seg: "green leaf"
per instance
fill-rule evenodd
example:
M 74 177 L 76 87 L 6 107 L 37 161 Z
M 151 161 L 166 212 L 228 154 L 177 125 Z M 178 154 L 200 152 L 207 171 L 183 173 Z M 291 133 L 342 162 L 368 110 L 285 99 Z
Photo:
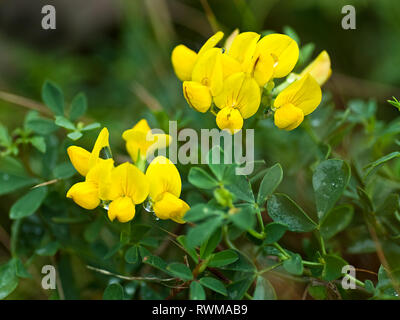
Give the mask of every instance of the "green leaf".
M 45 198 L 47 194 L 47 186 L 38 187 L 30 191 L 16 202 L 13 205 L 10 210 L 10 219 L 20 219 L 32 215 L 41 205 Z
M 217 214 L 218 213 L 209 206 L 205 204 L 196 204 L 187 211 L 185 215 L 185 221 L 192 222 L 198 222 L 202 220 L 206 219 Z
M 15 175 L 7 172 L 1 171 L 0 172 L 0 195 L 2 195 L 10 193 L 18 189 L 34 185 L 38 180 L 35 178 L 33 178 L 25 176 Z
M 342 195 L 348 184 L 350 179 L 350 168 L 347 163 L 342 160 L 336 159 L 330 159 L 321 162 L 315 170 L 312 181 L 314 190 L 318 216 L 320 220 L 330 211 Z
M 71 121 L 75 121 L 86 113 L 87 107 L 87 99 L 85 94 L 83 93 L 78 93 L 74 98 L 71 103 L 71 108 L 69 114 L 69 118 Z
M 189 172 L 188 179 L 191 184 L 199 188 L 204 189 L 213 189 L 218 186 L 218 182 L 205 171 L 202 169 L 198 167 L 192 167 Z
M 222 217 L 217 216 L 204 222 L 189 230 L 188 234 L 187 235 L 187 242 L 189 247 L 196 247 L 196 246 L 201 244 L 209 238 L 214 232 L 222 223 Z
M 325 300 L 327 297 L 327 290 L 326 286 L 318 285 L 314 285 L 316 286 L 309 286 L 308 288 L 308 292 L 314 299 L 319 300 Z
M 61 89 L 54 83 L 50 81 L 45 81 L 45 82 L 42 88 L 42 99 L 45 104 L 52 110 L 55 115 L 63 115 L 64 113 L 64 97 Z
M 245 201 L 251 203 L 255 203 L 254 195 L 249 180 L 243 175 L 236 175 L 236 165 L 231 165 L 226 169 L 225 176 L 223 181 L 225 188 L 229 190 L 237 199 Z
M 375 292 L 375 288 L 373 282 L 370 280 L 366 280 L 365 283 L 365 288 L 369 293 L 374 294 Z
M 257 276 L 256 283 L 256 287 L 253 296 L 253 300 L 276 300 L 277 298 L 275 291 L 272 285 L 268 280 L 261 276 Z
M 69 120 L 63 116 L 56 116 L 55 124 L 59 126 L 69 130 L 74 130 L 76 129 L 74 124 Z
M 295 33 L 294 29 L 287 25 L 283 27 L 283 32 L 295 41 L 296 41 L 299 46 L 300 44 L 300 39 L 296 32 Z
M 134 264 L 138 262 L 139 260 L 139 250 L 138 246 L 133 246 L 127 250 L 125 254 L 125 260 L 127 263 Z
M 219 268 L 226 270 L 239 271 L 248 273 L 252 273 L 256 272 L 256 268 L 252 261 L 250 260 L 243 254 L 239 251 L 233 250 L 237 255 L 238 259 L 234 262 Z
M 16 266 L 15 261 L 12 259 L 6 263 L 2 265 L 0 265 L 0 300 L 5 298 L 6 297 L 14 291 L 18 285 L 19 280 L 17 274 Z
M 209 152 L 207 157 L 208 161 L 208 165 L 210 169 L 215 176 L 218 180 L 218 181 L 222 181 L 223 179 L 226 166 L 224 163 L 224 153 L 220 146 L 214 146 Z M 219 158 L 218 160 L 218 156 L 219 154 Z
M 71 132 L 67 134 L 67 137 L 74 141 L 75 141 L 81 138 L 84 135 L 79 131 L 73 131 L 75 132 Z
M 220 281 L 214 278 L 210 277 L 204 277 L 199 280 L 199 281 L 203 286 L 208 288 L 216 292 L 225 296 L 227 295 L 227 291 L 223 283 Z
M 257 201 L 258 205 L 261 207 L 264 205 L 267 199 L 275 190 L 278 187 L 282 180 L 283 176 L 283 171 L 281 165 L 278 163 L 273 166 L 269 168 L 266 172 L 260 185 Z
M 284 194 L 275 194 L 270 197 L 267 204 L 269 216 L 276 222 L 286 225 L 290 231 L 297 232 L 308 232 L 314 230 L 317 226 L 315 222 L 292 200 L 288 196 Z
M 291 254 L 291 257 L 283 262 L 283 266 L 286 271 L 294 275 L 302 275 L 303 271 L 303 265 L 301 256 L 298 254 Z
M 80 130 L 82 131 L 88 131 L 96 129 L 100 127 L 101 126 L 100 123 L 96 122 L 92 123 L 88 125 L 87 125 Z
M 8 132 L 8 128 L 1 124 L 0 125 L 0 145 L 7 147 L 11 146 L 12 142 L 12 139 Z
M 316 169 L 313 175 L 312 181 L 315 194 L 316 204 L 318 216 L 320 220 L 331 210 L 342 195 L 347 186 L 350 179 L 350 168 L 347 163 L 339 159 L 330 159 L 321 162 Z
M 243 279 L 236 281 L 227 286 L 228 294 L 229 298 L 233 300 L 238 300 L 242 299 L 244 295 L 248 290 L 254 280 L 254 274 Z
M 210 237 L 207 241 L 202 244 L 200 248 L 200 256 L 203 260 L 204 259 L 208 258 L 213 252 L 220 242 L 222 238 L 222 229 L 218 228 Z
M 238 207 L 238 211 L 233 213 L 229 216 L 230 220 L 239 228 L 242 230 L 246 231 L 254 227 L 256 220 L 256 216 L 255 209 L 253 206 L 247 205 L 246 206 Z
M 44 137 L 40 136 L 35 136 L 30 139 L 30 143 L 38 150 L 43 153 L 47 152 L 46 151 L 46 145 Z
M 342 268 L 346 265 L 348 265 L 348 263 L 340 257 L 332 254 L 328 254 L 330 255 L 324 255 L 323 258 L 325 262 L 322 274 L 322 279 L 328 281 L 332 281 L 342 277 Z
M 283 236 L 288 229 L 289 228 L 285 225 L 277 222 L 274 222 L 267 224 L 264 229 L 265 235 L 266 233 L 266 237 L 264 240 L 264 244 L 271 244 L 279 241 Z
M 103 294 L 103 300 L 123 300 L 124 296 L 124 290 L 122 286 L 118 283 L 113 283 L 108 285 Z
M 52 121 L 53 120 L 43 118 L 38 116 L 27 121 L 26 124 L 27 129 L 31 130 L 35 133 L 42 135 L 48 135 L 54 132 L 60 128 Z
M 32 278 L 32 276 L 26 269 L 22 262 L 19 258 L 14 258 L 16 271 L 16 275 L 20 278 Z
M 167 270 L 174 276 L 183 280 L 192 280 L 193 278 L 192 272 L 191 271 L 185 264 L 179 263 L 172 263 L 167 266 Z
M 142 259 L 142 262 L 147 264 L 155 268 L 168 273 L 166 269 L 168 264 L 161 258 L 157 256 L 152 255 L 148 250 L 141 246 L 139 248 L 140 255 Z
M 205 300 L 206 298 L 205 292 L 203 288 L 199 282 L 193 281 L 190 285 L 190 300 Z
M 213 255 L 208 264 L 208 266 L 213 267 L 219 267 L 228 265 L 238 260 L 239 258 L 237 254 L 234 250 L 228 249 L 229 250 L 222 251 L 217 253 Z
M 345 229 L 350 223 L 353 217 L 354 210 L 352 206 L 348 205 L 342 205 L 333 209 L 327 214 L 324 217 L 320 223 L 320 232 L 323 238 L 327 240 L 331 238 L 337 234 Z
M 104 219 L 101 217 L 98 218 L 87 226 L 84 232 L 84 237 L 87 242 L 91 243 L 95 241 L 98 237 L 102 228 L 104 225 Z
M 57 179 L 67 179 L 73 176 L 76 172 L 75 168 L 73 166 L 70 162 L 64 162 L 59 164 L 54 168 L 53 173 L 54 177 Z
M 196 251 L 194 248 L 190 248 L 187 244 L 187 241 L 186 236 L 182 235 L 177 237 L 177 241 L 181 244 L 188 253 L 192 259 L 193 259 L 196 264 L 198 264 L 198 259 Z
M 42 256 L 52 256 L 56 254 L 60 247 L 60 243 L 56 241 L 51 241 L 45 245 L 36 249 L 36 254 Z
M 148 225 L 135 223 L 131 225 L 131 242 L 136 243 L 143 239 L 144 236 L 150 231 L 151 227 Z
M 367 165 L 364 169 L 366 169 L 365 175 L 364 177 L 366 178 L 373 174 L 374 173 L 383 165 L 387 162 L 395 158 L 396 158 L 400 157 L 400 152 L 396 151 L 382 157 L 375 161 Z

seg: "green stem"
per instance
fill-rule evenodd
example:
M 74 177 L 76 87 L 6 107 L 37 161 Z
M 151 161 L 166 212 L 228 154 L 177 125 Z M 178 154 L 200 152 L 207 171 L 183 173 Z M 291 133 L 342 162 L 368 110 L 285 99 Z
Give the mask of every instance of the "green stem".
M 303 261 L 303 265 L 310 266 L 323 266 L 323 264 L 318 262 L 307 261 L 303 260 L 302 263 Z
M 347 273 L 346 277 L 351 279 L 352 280 L 358 285 L 363 288 L 365 288 L 365 284 L 361 281 L 348 274 Z
M 224 240 L 227 246 L 231 249 L 237 250 L 237 249 L 234 244 L 230 241 L 228 234 L 228 230 L 226 224 L 223 228 L 223 234 Z
M 257 275 L 260 275 L 267 272 L 272 270 L 276 268 L 277 267 L 278 267 L 283 264 L 283 261 L 280 262 L 275 264 L 271 266 L 257 272 Z
M 254 237 L 258 239 L 263 240 L 265 237 L 265 235 L 256 231 L 252 229 L 248 229 L 247 232 L 248 232 Z
M 327 254 L 324 241 L 320 232 L 318 232 L 319 240 L 321 247 L 322 252 L 325 256 Z
M 260 208 L 257 205 L 256 210 L 258 221 L 259 223 L 261 228 L 261 232 L 264 233 L 264 224 Z
M 274 245 L 273 246 L 277 249 L 283 254 L 286 259 L 290 258 L 289 254 L 276 242 L 272 244 Z

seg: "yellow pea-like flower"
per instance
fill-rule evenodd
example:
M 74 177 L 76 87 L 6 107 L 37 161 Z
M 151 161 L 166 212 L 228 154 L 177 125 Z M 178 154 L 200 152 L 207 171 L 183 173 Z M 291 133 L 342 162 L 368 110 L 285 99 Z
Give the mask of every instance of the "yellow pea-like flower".
M 321 87 L 327 80 L 328 80 L 332 73 L 331 64 L 330 58 L 328 53 L 324 50 L 319 54 L 315 60 L 314 60 L 301 72 L 300 77 L 304 76 L 308 73 L 312 75 Z
M 105 200 L 102 195 L 105 193 L 105 188 L 107 188 L 107 183 L 110 174 L 113 167 L 113 159 L 108 159 L 97 163 L 94 167 L 90 169 L 86 175 L 85 181 L 74 184 L 68 191 L 66 196 L 71 199 L 80 206 L 86 209 L 90 210 L 95 209 L 99 205 L 101 200 Z
M 223 33 L 219 31 L 207 40 L 200 50 L 198 54 L 192 50 L 183 45 L 179 45 L 174 48 L 171 55 L 171 61 L 175 72 L 178 78 L 182 81 L 191 80 L 192 78 L 192 72 L 195 65 L 199 57 L 200 57 L 206 52 L 210 49 L 215 47 L 218 42 L 223 38 Z
M 126 147 L 129 154 L 134 162 L 137 163 L 140 158 L 145 159 L 148 153 L 157 149 L 165 148 L 171 143 L 172 139 L 171 135 L 163 134 L 152 134 L 151 129 L 146 120 L 142 119 L 129 130 L 124 131 L 122 136 L 126 143 Z
M 107 200 L 111 200 L 108 210 L 108 218 L 112 221 L 116 218 L 121 222 L 127 222 L 133 219 L 135 215 L 135 205 L 143 202 L 147 197 L 149 193 L 149 183 L 144 174 L 136 167 L 132 163 L 125 162 L 112 170 L 110 176 L 107 190 L 104 194 Z
M 232 129 L 241 129 L 243 124 L 243 119 L 247 119 L 255 114 L 260 106 L 261 96 L 260 88 L 255 80 L 247 74 L 243 72 L 237 73 L 230 76 L 225 80 L 222 92 L 213 99 L 217 107 L 221 109 L 217 115 L 217 125 L 222 129 L 228 129 L 232 134 Z
M 104 160 L 100 158 L 101 152 L 104 148 L 109 148 L 109 133 L 107 128 L 103 128 L 99 134 L 97 138 L 94 146 L 91 153 L 84 149 L 80 147 L 76 146 L 70 146 L 67 150 L 70 160 L 75 169 L 83 176 L 86 176 L 90 169 L 95 166 L 98 162 Z
M 274 60 L 274 69 L 273 78 L 279 78 L 287 76 L 293 69 L 298 61 L 299 53 L 299 48 L 295 40 L 288 36 L 283 34 L 270 34 L 265 36 L 257 43 L 257 47 L 259 51 L 265 53 L 269 53 Z
M 197 61 L 192 72 L 192 81 L 187 81 L 183 82 L 183 93 L 189 105 L 199 112 L 205 112 L 210 108 L 212 100 L 212 96 L 214 96 L 222 90 L 223 84 L 222 50 L 219 48 L 211 48 L 204 53 Z
M 149 195 L 153 204 L 153 209 L 156 216 L 161 219 L 171 219 L 178 223 L 184 223 L 183 219 L 185 214 L 190 208 L 188 204 L 179 198 L 181 193 L 181 180 L 179 172 L 173 163 L 168 159 L 162 156 L 158 156 L 151 162 L 146 171 L 146 176 L 150 185 Z
M 284 130 L 292 130 L 299 126 L 303 120 L 304 116 L 313 112 L 320 103 L 322 98 L 322 94 L 321 89 L 317 82 L 310 74 L 306 74 L 305 76 L 293 83 L 281 92 L 276 98 L 274 102 L 274 106 L 276 109 L 274 116 L 275 125 Z
M 270 51 L 265 50 L 265 47 L 262 51 L 259 42 L 260 35 L 254 32 L 245 32 L 239 34 L 233 39 L 227 54 L 227 56 L 234 60 L 240 66 L 240 70 L 235 72 L 243 71 L 251 75 L 257 82 L 260 87 L 262 87 L 273 77 L 275 61 Z M 224 57 L 223 62 L 224 74 L 232 74 L 237 69 L 237 65 L 232 61 Z

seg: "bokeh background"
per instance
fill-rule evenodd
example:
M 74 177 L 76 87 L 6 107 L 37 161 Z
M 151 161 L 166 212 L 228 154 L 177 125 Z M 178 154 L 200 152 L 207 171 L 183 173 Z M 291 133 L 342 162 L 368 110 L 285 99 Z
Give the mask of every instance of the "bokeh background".
M 217 30 L 223 30 L 227 36 L 235 29 L 260 32 L 267 30 L 281 32 L 289 25 L 299 36 L 302 44 L 315 43 L 314 56 L 325 48 L 331 57 L 333 74 L 326 87 L 332 94 L 336 109 L 345 109 L 348 101 L 354 98 L 373 99 L 377 101 L 379 119 L 388 121 L 397 116 L 397 110 L 385 101 L 393 96 L 400 98 L 400 2 L 391 0 L 280 0 L 84 0 L 1 0 L 0 8 L 0 122 L 12 129 L 20 125 L 27 109 L 19 104 L 21 98 L 27 98 L 23 104 L 40 109 L 41 86 L 47 78 L 62 86 L 66 98 L 70 101 L 75 94 L 82 91 L 86 93 L 89 103 L 88 117 L 94 119 L 110 129 L 112 148 L 117 155 L 125 153 L 121 137 L 122 132 L 131 127 L 142 117 L 146 117 L 152 126 L 160 126 L 165 130 L 163 119 L 157 119 L 150 111 L 163 109 L 171 120 L 185 120 L 185 127 L 216 127 L 212 115 L 204 116 L 189 109 L 181 92 L 181 84 L 174 74 L 170 61 L 170 53 L 175 45 L 182 43 L 195 50 L 199 49 L 204 41 Z M 284 144 L 278 147 L 270 145 L 266 137 L 274 132 L 267 123 L 257 134 L 256 159 L 265 159 L 268 165 L 280 161 L 290 174 L 302 179 L 298 166 L 289 166 L 290 162 L 296 162 L 296 150 L 288 150 Z M 57 30 L 43 30 L 41 26 L 41 7 L 52 3 L 56 8 Z M 356 30 L 342 30 L 342 7 L 348 3 L 356 7 Z M 15 198 L 9 197 L 0 203 L 0 225 L 9 230 L 8 210 Z M 295 191 L 289 193 L 307 209 L 309 196 Z M 96 131 L 83 138 L 78 144 L 89 147 L 93 142 Z M 372 256 L 365 263 L 376 270 L 380 262 Z M 294 287 L 280 297 L 300 298 Z M 282 152 L 290 159 L 279 159 Z M 288 136 L 278 136 L 272 140 L 277 141 Z M 3 251 L 0 244 L 0 258 Z M 288 185 L 293 184 L 288 177 Z

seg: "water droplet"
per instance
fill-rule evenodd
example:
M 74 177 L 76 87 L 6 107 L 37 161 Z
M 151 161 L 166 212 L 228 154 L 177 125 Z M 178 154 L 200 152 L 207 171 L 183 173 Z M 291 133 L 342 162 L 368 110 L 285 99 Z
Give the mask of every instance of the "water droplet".
M 149 200 L 147 200 L 147 201 L 143 203 L 143 207 L 146 211 L 150 213 L 154 213 L 153 206 L 152 207 L 152 202 Z

